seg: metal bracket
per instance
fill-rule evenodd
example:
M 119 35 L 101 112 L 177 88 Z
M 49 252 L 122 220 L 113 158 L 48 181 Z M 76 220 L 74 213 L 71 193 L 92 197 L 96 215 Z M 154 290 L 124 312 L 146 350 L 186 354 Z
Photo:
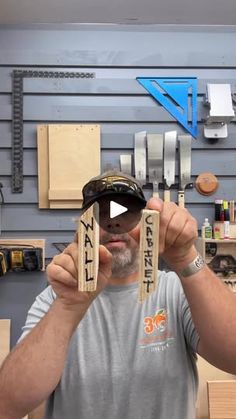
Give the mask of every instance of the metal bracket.
M 12 154 L 11 183 L 12 193 L 23 193 L 23 79 L 26 78 L 94 78 L 96 73 L 80 72 L 45 71 L 27 70 L 13 70 L 12 75 Z
M 210 108 L 209 114 L 206 119 L 204 127 L 204 136 L 207 138 L 226 138 L 228 135 L 227 124 L 234 119 L 235 114 L 232 103 L 231 88 L 230 84 L 207 84 L 206 103 Z

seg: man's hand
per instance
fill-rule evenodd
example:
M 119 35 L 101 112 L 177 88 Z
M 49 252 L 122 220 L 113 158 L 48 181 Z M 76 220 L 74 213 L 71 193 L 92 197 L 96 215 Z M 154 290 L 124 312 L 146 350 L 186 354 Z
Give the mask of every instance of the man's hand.
M 170 268 L 178 272 L 180 271 L 196 257 L 197 252 L 194 246 L 194 242 L 198 236 L 197 226 L 197 222 L 185 208 L 181 208 L 172 202 L 168 203 L 163 202 L 162 199 L 152 198 L 147 202 L 147 208 L 159 211 L 160 213 L 160 224 L 159 247 L 160 254 L 163 258 Z
M 79 305 L 84 305 L 88 307 L 94 299 L 106 285 L 108 280 L 111 275 L 111 261 L 112 257 L 109 251 L 102 245 L 99 246 L 99 266 L 97 290 L 93 292 L 79 292 L 78 289 L 78 245 L 76 242 L 72 242 L 61 254 L 55 256 L 50 264 L 48 265 L 47 270 L 48 279 L 59 300 L 68 308 L 75 308 Z

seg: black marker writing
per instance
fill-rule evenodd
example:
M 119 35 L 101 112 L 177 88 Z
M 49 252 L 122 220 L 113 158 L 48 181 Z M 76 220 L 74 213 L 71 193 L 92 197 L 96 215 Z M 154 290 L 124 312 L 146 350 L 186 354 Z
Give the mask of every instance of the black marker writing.
M 152 216 L 150 215 L 148 215 L 145 219 L 146 224 L 152 225 L 153 223 Z M 150 217 L 151 219 L 151 220 L 149 223 L 148 220 Z
M 84 226 L 87 232 L 90 228 L 93 232 L 94 226 L 94 219 L 92 216 L 91 220 L 91 224 L 87 223 L 86 223 L 82 220 L 79 221 L 84 225 Z
M 89 264 L 90 263 L 94 261 L 92 259 L 88 259 L 88 253 L 89 252 L 85 251 L 85 264 Z
M 93 245 L 90 238 L 86 232 L 85 237 L 84 244 L 85 248 L 89 246 L 86 246 L 89 244 L 92 249 L 93 247 Z
M 151 283 L 152 285 L 154 282 L 155 281 L 146 280 L 148 281 L 143 281 L 143 283 L 147 285 L 147 293 L 149 293 L 149 288 Z
M 86 282 L 91 281 L 95 280 L 94 279 L 93 277 L 89 277 L 89 273 L 87 268 L 85 268 L 85 278 Z

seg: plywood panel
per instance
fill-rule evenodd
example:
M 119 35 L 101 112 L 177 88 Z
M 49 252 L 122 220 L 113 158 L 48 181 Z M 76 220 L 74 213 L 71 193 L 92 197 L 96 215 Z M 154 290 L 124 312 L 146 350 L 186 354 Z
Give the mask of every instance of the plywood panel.
M 197 362 L 199 377 L 199 384 L 197 404 L 197 419 L 209 419 L 208 403 L 207 388 L 207 382 L 213 380 L 235 380 L 235 386 L 236 384 L 236 377 L 221 370 L 215 367 L 210 364 L 205 360 L 198 355 L 198 364 Z M 220 418 L 223 419 L 223 417 Z
M 208 389 L 209 411 L 209 419 L 236 419 L 236 381 L 232 380 L 224 380 L 220 381 L 208 381 Z
M 9 319 L 0 319 L 0 366 L 10 350 L 10 326 L 11 320 Z
M 39 125 L 37 128 L 37 132 L 38 164 L 38 194 L 39 208 L 49 208 L 48 193 L 48 186 L 49 182 L 48 177 L 49 177 L 48 172 L 49 171 L 48 166 L 48 130 L 47 125 Z
M 66 208 L 68 203 L 68 208 L 80 208 L 82 205 L 82 189 L 84 185 L 90 178 L 100 174 L 100 127 L 97 125 L 48 125 L 48 144 L 49 166 L 49 199 L 51 208 Z M 58 201 L 62 201 L 60 204 Z

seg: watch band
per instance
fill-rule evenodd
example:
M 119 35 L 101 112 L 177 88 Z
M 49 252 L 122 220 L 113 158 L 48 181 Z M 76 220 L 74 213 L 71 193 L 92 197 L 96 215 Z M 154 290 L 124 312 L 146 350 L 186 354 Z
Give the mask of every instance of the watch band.
M 199 252 L 195 259 L 184 268 L 180 273 L 181 276 L 186 277 L 190 276 L 196 273 L 200 270 L 205 266 L 205 262 L 201 255 L 200 256 Z

